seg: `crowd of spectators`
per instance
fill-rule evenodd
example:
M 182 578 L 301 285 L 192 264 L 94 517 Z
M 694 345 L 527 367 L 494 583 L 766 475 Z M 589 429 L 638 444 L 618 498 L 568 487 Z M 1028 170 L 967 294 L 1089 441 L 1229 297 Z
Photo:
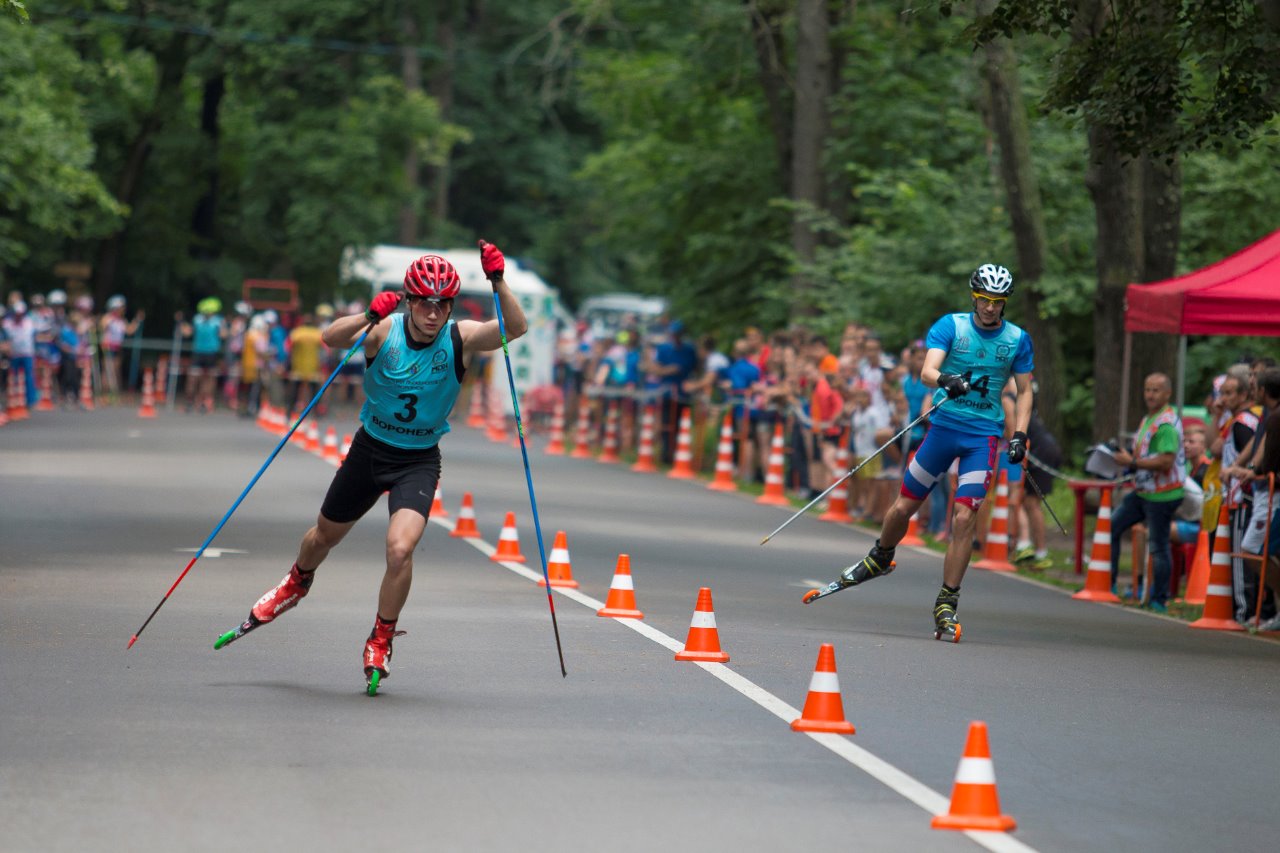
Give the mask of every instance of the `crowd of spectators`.
M 46 295 L 8 292 L 0 325 L 0 376 L 7 390 L 10 372 L 22 376 L 26 405 L 33 408 L 46 388 L 53 402 L 65 408 L 85 407 L 83 388 L 87 378 L 94 397 L 114 404 L 125 391 L 139 391 L 138 360 L 157 367 L 155 394 L 162 399 L 170 393 L 176 406 L 188 412 L 208 413 L 220 408 L 253 417 L 264 399 L 291 412 L 302 410 L 346 353 L 335 353 L 321 344 L 321 333 L 340 311 L 353 313 L 364 309 L 359 301 L 337 305 L 323 303 L 308 311 L 281 313 L 271 309 L 258 311 L 242 300 L 225 312 L 220 298 L 208 297 L 198 301 L 195 315 L 188 320 L 181 311 L 173 317 L 174 344 L 142 353 L 139 347 L 145 313 L 139 310 L 129 313 L 124 295 L 110 296 L 101 313 L 95 313 L 93 298 L 83 295 L 70 300 L 63 290 L 54 290 Z M 320 407 L 339 405 L 357 407 L 362 403 L 363 352 L 356 351 L 343 367 Z M 132 356 L 132 370 L 125 371 Z

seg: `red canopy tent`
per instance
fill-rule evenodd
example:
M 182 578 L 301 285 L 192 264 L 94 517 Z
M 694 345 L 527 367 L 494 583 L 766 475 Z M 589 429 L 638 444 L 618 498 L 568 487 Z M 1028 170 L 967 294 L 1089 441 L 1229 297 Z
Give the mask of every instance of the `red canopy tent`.
M 1127 332 L 1160 332 L 1182 335 L 1280 336 L 1280 234 L 1279 230 L 1217 263 L 1183 276 L 1155 283 L 1127 285 L 1125 327 Z
M 1182 407 L 1187 335 L 1280 336 L 1280 234 L 1278 230 L 1238 252 L 1204 268 L 1176 278 L 1145 284 L 1129 284 L 1126 290 L 1124 363 L 1122 367 L 1121 400 L 1121 430 L 1124 426 L 1124 401 L 1128 399 L 1132 332 L 1149 332 L 1180 335 L 1176 384 L 1179 411 Z

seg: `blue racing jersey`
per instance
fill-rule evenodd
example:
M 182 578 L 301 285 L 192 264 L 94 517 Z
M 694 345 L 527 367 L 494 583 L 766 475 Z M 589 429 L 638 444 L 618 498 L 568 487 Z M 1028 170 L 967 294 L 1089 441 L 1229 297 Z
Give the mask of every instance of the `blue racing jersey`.
M 365 370 L 363 384 L 367 399 L 361 410 L 360 419 L 368 435 L 388 445 L 406 449 L 425 449 L 435 446 L 450 429 L 447 418 L 459 394 L 463 374 L 461 337 L 455 322 L 450 318 L 431 344 L 420 344 L 408 338 L 404 327 L 406 314 L 396 314 L 382 345 Z
M 931 416 L 932 423 L 968 434 L 999 436 L 1003 433 L 1004 416 L 1001 400 L 1002 389 L 1012 375 L 1032 372 L 1034 368 L 1033 348 L 1030 336 L 1015 324 L 1004 320 L 997 329 L 987 330 L 976 327 L 971 313 L 957 313 L 941 317 L 929 330 L 925 341 L 927 349 L 940 349 L 947 353 L 940 372 L 963 375 L 970 384 L 970 393 L 945 404 Z M 934 394 L 935 405 L 946 399 L 945 390 L 939 389 Z

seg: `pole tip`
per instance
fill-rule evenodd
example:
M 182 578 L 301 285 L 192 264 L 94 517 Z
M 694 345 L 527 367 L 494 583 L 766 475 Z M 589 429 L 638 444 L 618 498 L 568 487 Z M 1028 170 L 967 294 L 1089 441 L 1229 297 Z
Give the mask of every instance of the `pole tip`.
M 132 647 L 138 638 L 137 634 L 132 636 L 127 645 L 127 650 L 132 648 Z

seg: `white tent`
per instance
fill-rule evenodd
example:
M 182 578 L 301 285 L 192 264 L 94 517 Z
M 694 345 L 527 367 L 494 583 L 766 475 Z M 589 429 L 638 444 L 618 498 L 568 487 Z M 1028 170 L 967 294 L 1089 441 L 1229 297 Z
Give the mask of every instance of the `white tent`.
M 516 261 L 508 256 L 504 278 L 514 294 L 518 297 L 529 322 L 529 332 L 509 346 L 512 368 L 518 392 L 523 395 L 532 387 L 552 383 L 557 338 L 557 319 L 565 315 L 556 290 L 531 271 L 522 269 Z M 350 248 L 344 253 L 341 274 L 344 281 L 360 280 L 369 283 L 372 295 L 387 289 L 402 289 L 406 269 L 415 260 L 425 254 L 441 255 L 455 266 L 461 279 L 461 296 L 455 307 L 455 316 L 465 316 L 457 310 L 463 301 L 486 312 L 485 316 L 493 316 L 492 288 L 482 271 L 479 249 L 442 249 L 378 245 L 361 254 Z M 507 409 L 511 411 L 506 371 L 499 352 L 490 370 L 490 380 L 499 400 L 507 400 Z

